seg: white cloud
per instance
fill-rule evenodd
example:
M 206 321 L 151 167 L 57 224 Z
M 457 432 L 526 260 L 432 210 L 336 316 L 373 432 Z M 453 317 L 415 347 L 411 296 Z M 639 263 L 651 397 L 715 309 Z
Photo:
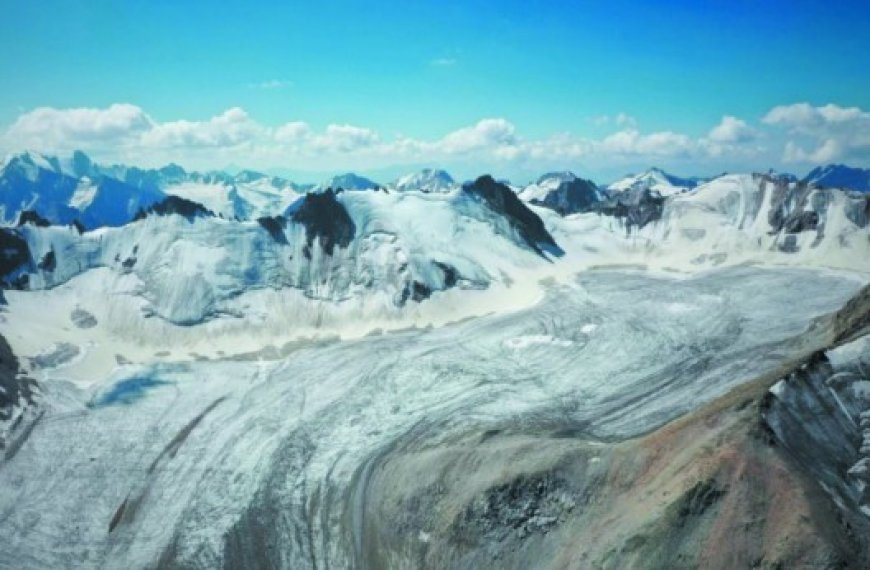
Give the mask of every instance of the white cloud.
M 495 148 L 516 145 L 515 128 L 513 124 L 502 118 L 489 118 L 481 120 L 475 125 L 453 131 L 436 143 L 435 148 L 449 154 L 459 154 L 489 148 Z
M 124 144 L 132 138 L 152 128 L 154 124 L 148 115 L 139 107 L 129 104 L 114 104 L 105 109 L 87 108 L 58 109 L 50 107 L 40 107 L 21 115 L 5 133 L 5 139 L 22 147 L 66 150 L 82 144 L 102 146 Z
M 843 155 L 843 150 L 841 144 L 837 141 L 833 139 L 827 139 L 822 142 L 813 150 L 808 151 L 803 148 L 793 141 L 787 141 L 783 155 L 784 162 L 801 163 L 829 163 L 835 161 Z
M 294 122 L 289 122 L 279 127 L 275 131 L 274 136 L 275 140 L 281 143 L 298 143 L 306 140 L 311 136 L 312 131 L 309 125 L 302 121 L 296 121 Z
M 786 142 L 782 160 L 789 162 L 822 163 L 840 160 L 856 160 L 866 163 L 870 155 L 870 113 L 856 107 L 842 107 L 832 104 L 816 107 L 805 102 L 774 107 L 762 119 L 763 123 L 771 126 L 785 129 L 790 138 Z
M 369 148 L 376 144 L 379 140 L 378 134 L 374 131 L 370 129 L 354 126 L 347 124 L 342 125 L 334 124 L 329 124 L 324 133 L 313 138 L 314 147 L 319 150 L 343 153 L 348 153 L 363 149 Z
M 141 137 L 141 144 L 146 147 L 165 148 L 231 147 L 254 141 L 264 132 L 264 128 L 252 120 L 244 110 L 238 107 L 234 107 L 206 121 L 193 121 L 181 120 L 156 124 Z
M 710 130 L 708 135 L 708 139 L 717 143 L 744 143 L 754 140 L 758 135 L 754 128 L 749 127 L 745 121 L 730 115 L 724 115 L 720 123 Z
M 621 131 L 611 134 L 596 145 L 596 152 L 605 154 L 628 155 L 640 155 L 654 157 L 665 157 L 684 156 L 690 154 L 698 148 L 696 142 L 689 136 L 668 131 L 664 131 L 647 134 L 643 134 L 635 128 L 628 128 Z
M 814 107 L 807 103 L 797 103 L 797 104 L 778 106 L 770 110 L 762 120 L 767 124 L 784 126 L 802 130 L 813 131 L 822 128 L 839 125 L 850 124 L 870 119 L 870 115 L 857 107 L 844 108 L 831 104 L 819 107 Z
M 236 106 L 205 120 L 157 121 L 136 105 L 118 104 L 103 108 L 67 109 L 39 108 L 24 113 L 0 135 L 0 146 L 12 151 L 25 148 L 62 153 L 78 148 L 92 152 L 100 160 L 155 164 L 171 161 L 209 168 L 232 162 L 255 167 L 338 168 L 368 168 L 425 161 L 448 165 L 461 162 L 482 169 L 520 164 L 530 170 L 546 164 L 564 168 L 581 163 L 600 165 L 635 165 L 666 164 L 690 159 L 696 164 L 753 164 L 748 168 L 774 165 L 775 158 L 758 143 L 763 140 L 783 150 L 782 160 L 794 162 L 828 162 L 854 156 L 870 157 L 870 116 L 860 109 L 802 104 L 775 107 L 756 125 L 727 114 L 700 137 L 672 131 L 644 132 L 627 112 L 593 119 L 601 127 L 615 129 L 605 136 L 591 137 L 562 132 L 535 138 L 524 137 L 513 123 L 502 117 L 488 117 L 439 137 L 421 138 L 399 135 L 386 136 L 366 126 L 334 123 L 319 129 L 299 119 L 272 127 L 261 123 Z

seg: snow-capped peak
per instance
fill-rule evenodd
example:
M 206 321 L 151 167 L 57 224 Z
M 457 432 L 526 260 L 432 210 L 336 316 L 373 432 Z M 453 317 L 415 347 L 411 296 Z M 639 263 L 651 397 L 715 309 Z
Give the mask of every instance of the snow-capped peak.
M 638 175 L 629 175 L 608 186 L 608 190 L 612 192 L 620 192 L 631 189 L 647 189 L 655 191 L 663 196 L 667 196 L 686 192 L 695 188 L 706 179 L 694 178 L 683 178 L 672 175 L 657 167 L 653 167 Z
M 544 174 L 537 180 L 536 184 L 540 186 L 543 185 L 552 185 L 556 188 L 562 182 L 569 182 L 578 178 L 572 171 L 557 171 L 555 172 L 551 172 Z
M 60 173 L 60 166 L 57 159 L 32 150 L 27 150 L 21 153 L 8 155 L 3 163 L 3 169 L 16 166 L 20 168 L 28 179 L 33 180 L 37 177 L 39 169 L 57 173 Z
M 541 201 L 550 193 L 558 189 L 564 182 L 572 182 L 578 178 L 573 172 L 567 171 L 560 171 L 556 172 L 551 172 L 541 175 L 536 182 L 527 186 L 519 191 L 518 196 L 526 202 Z
M 425 168 L 418 172 L 408 174 L 399 178 L 391 184 L 392 188 L 398 191 L 405 191 L 414 190 L 426 192 L 442 192 L 451 190 L 457 186 L 453 178 L 445 170 Z

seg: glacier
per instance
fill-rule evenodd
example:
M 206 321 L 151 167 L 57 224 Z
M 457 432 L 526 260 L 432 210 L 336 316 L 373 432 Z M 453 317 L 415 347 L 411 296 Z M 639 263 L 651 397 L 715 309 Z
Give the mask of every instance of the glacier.
M 801 270 L 746 268 L 714 271 L 688 280 L 649 276 L 637 271 L 592 270 L 568 284 L 550 287 L 544 300 L 528 309 L 427 330 L 396 331 L 353 340 L 297 341 L 277 359 L 256 352 L 231 359 L 167 358 L 160 362 L 117 365 L 106 378 L 80 390 L 60 379 L 42 382 L 54 404 L 0 471 L 0 528 L 15 539 L 0 551 L 0 564 L 23 567 L 136 566 L 257 567 L 352 566 L 365 540 L 363 497 L 355 497 L 367 466 L 408 433 L 426 434 L 431 446 L 470 431 L 500 428 L 561 431 L 592 440 L 626 439 L 648 431 L 786 360 L 793 349 L 788 342 L 810 319 L 837 307 L 861 286 L 857 280 Z M 135 398 L 119 399 L 119 390 L 136 390 Z M 520 342 L 545 336 L 550 342 Z M 425 523 L 412 534 L 430 532 Z

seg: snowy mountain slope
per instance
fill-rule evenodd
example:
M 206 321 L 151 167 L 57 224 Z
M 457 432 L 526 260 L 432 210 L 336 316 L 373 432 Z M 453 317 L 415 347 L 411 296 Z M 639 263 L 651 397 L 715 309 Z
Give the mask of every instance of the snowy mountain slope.
M 634 188 L 643 188 L 653 190 L 664 196 L 669 196 L 689 191 L 708 180 L 700 178 L 682 178 L 669 174 L 658 168 L 652 168 L 641 174 L 637 175 L 630 175 L 611 184 L 606 188 L 611 192 L 621 192 Z
M 496 296 L 532 268 L 548 264 L 529 243 L 548 239 L 542 226 L 522 225 L 492 209 L 487 202 L 466 191 L 436 194 L 360 192 L 310 194 L 289 217 L 262 218 L 256 221 L 233 221 L 210 216 L 152 215 L 119 228 L 104 228 L 81 235 L 72 228 L 24 226 L 15 231 L 26 240 L 33 261 L 28 288 L 58 290 L 57 297 L 74 304 L 64 311 L 72 311 L 79 299 L 97 291 L 102 305 L 88 309 L 109 326 L 115 338 L 166 346 L 179 340 L 205 339 L 194 326 L 206 322 L 212 347 L 220 344 L 215 337 L 223 332 L 291 339 L 305 329 L 343 325 L 366 327 L 379 320 L 396 320 L 419 312 L 415 305 L 424 304 L 423 312 L 448 316 L 451 312 L 423 300 L 449 292 L 452 299 L 481 303 L 470 291 L 493 289 Z M 334 210 L 308 216 L 305 202 L 325 200 L 350 217 L 352 239 L 333 238 L 329 225 L 337 218 Z M 52 266 L 36 267 L 39 261 L 51 257 Z
M 562 183 L 574 181 L 578 177 L 572 172 L 566 170 L 561 172 L 553 172 L 544 174 L 534 183 L 527 186 L 518 191 L 518 195 L 523 201 L 531 202 L 534 200 L 543 200 L 549 193 L 558 189 Z
M 168 194 L 179 196 L 202 204 L 212 211 L 226 218 L 232 219 L 249 220 L 264 216 L 270 216 L 282 213 L 303 195 L 296 186 L 283 180 L 266 177 L 254 177 L 242 173 L 231 179 L 202 181 L 192 180 L 166 186 L 163 190 Z
M 541 213 L 555 239 L 531 218 L 532 225 L 512 216 L 517 204 L 503 202 L 510 190 L 488 179 L 477 192 L 452 191 L 441 198 L 416 196 L 384 198 L 340 192 L 336 199 L 363 233 L 357 236 L 340 264 L 311 268 L 305 251 L 311 244 L 287 203 L 297 196 L 288 194 L 267 194 L 257 213 L 277 215 L 283 210 L 290 219 L 277 219 L 277 235 L 267 219 L 240 224 L 200 218 L 190 224 L 169 218 L 150 218 L 131 226 L 80 237 L 73 228 L 23 228 L 17 231 L 29 244 L 32 268 L 43 265 L 51 269 L 36 269 L 29 287 L 52 287 L 91 267 L 134 263 L 133 246 L 147 242 L 155 248 L 147 258 L 157 262 L 176 246 L 174 241 L 201 243 L 219 254 L 236 275 L 257 274 L 252 283 L 235 277 L 230 291 L 248 292 L 249 286 L 300 289 L 309 297 L 334 301 L 361 294 L 367 285 L 351 286 L 364 273 L 378 274 L 386 269 L 373 263 L 361 268 L 359 256 L 375 245 L 360 248 L 360 243 L 379 242 L 377 248 L 386 248 L 386 242 L 404 243 L 405 273 L 381 280 L 378 285 L 388 282 L 393 300 L 409 295 L 407 287 L 430 291 L 444 288 L 444 275 L 432 269 L 433 253 L 443 248 L 453 257 L 469 262 L 457 270 L 473 283 L 489 283 L 497 272 L 481 272 L 481 263 L 492 256 L 469 243 L 444 244 L 454 231 L 466 231 L 460 219 L 484 224 L 516 248 L 560 247 L 571 256 L 589 248 L 593 240 L 613 241 L 601 246 L 602 252 L 627 248 L 621 238 L 627 234 L 648 243 L 644 248 L 650 256 L 673 257 L 674 266 L 686 268 L 722 263 L 729 255 L 741 259 L 754 256 L 792 258 L 796 261 L 862 269 L 867 261 L 867 199 L 759 175 L 724 176 L 702 186 L 697 192 L 647 204 L 642 198 L 651 191 L 635 189 L 624 195 L 638 199 L 600 203 L 594 213 L 560 221 Z M 171 322 L 194 322 L 210 316 L 210 301 L 189 304 L 192 314 L 176 314 L 175 308 L 156 310 Z M 267 259 L 289 257 L 287 262 L 267 262 L 264 267 L 252 268 L 252 250 L 259 256 L 278 247 L 287 253 L 273 252 Z M 372 217 L 360 218 L 381 202 L 392 204 Z M 133 272 L 153 276 L 148 262 L 139 264 Z M 232 218 L 214 204 L 202 199 L 207 208 Z M 367 229 L 373 225 L 395 228 L 381 232 Z M 205 276 L 202 286 L 208 289 L 215 285 Z M 229 300 L 229 290 L 217 296 Z M 351 277 L 344 272 L 355 263 Z M 399 263 L 383 258 L 379 264 Z M 492 234 L 485 241 L 496 243 Z M 421 261 L 408 253 L 421 254 Z
M 870 192 L 870 169 L 853 168 L 842 164 L 828 164 L 830 165 L 818 167 L 809 172 L 803 181 L 825 187 L 831 187 L 849 189 L 864 192 Z
M 546 218 L 554 229 L 554 235 L 561 244 L 576 243 L 585 235 L 582 247 L 595 248 L 602 258 L 623 256 L 611 233 L 600 233 L 606 230 L 627 236 L 639 251 L 631 257 L 655 266 L 664 266 L 688 270 L 746 262 L 822 266 L 867 272 L 870 267 L 870 201 L 866 196 L 828 189 L 821 189 L 801 183 L 789 183 L 763 175 L 748 175 L 722 176 L 699 187 L 693 193 L 676 195 L 661 202 L 660 219 L 639 227 L 626 223 L 631 220 L 612 211 L 613 218 L 587 214 L 561 219 Z
M 457 184 L 451 176 L 444 170 L 426 168 L 418 172 L 408 174 L 399 178 L 389 185 L 388 188 L 398 191 L 446 192 L 457 187 Z

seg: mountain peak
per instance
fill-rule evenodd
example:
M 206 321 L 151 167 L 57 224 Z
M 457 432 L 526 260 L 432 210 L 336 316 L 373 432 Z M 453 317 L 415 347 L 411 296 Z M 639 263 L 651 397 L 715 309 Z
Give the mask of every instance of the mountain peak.
M 74 150 L 69 161 L 69 170 L 72 175 L 79 178 L 86 176 L 92 176 L 94 171 L 94 163 L 90 157 L 81 150 Z
M 37 179 L 40 171 L 45 171 L 60 174 L 61 170 L 60 164 L 57 158 L 49 156 L 33 150 L 25 150 L 25 151 L 7 156 L 2 166 L 4 170 L 11 168 L 17 168 L 25 178 L 32 181 Z
M 537 185 L 543 185 L 549 182 L 559 183 L 572 181 L 578 178 L 573 172 L 565 170 L 567 171 L 555 171 L 546 173 L 540 176 L 536 182 Z
M 608 186 L 608 190 L 615 192 L 620 192 L 631 189 L 647 189 L 655 191 L 664 196 L 682 193 L 693 189 L 703 182 L 707 181 L 707 179 L 695 177 L 686 178 L 673 175 L 658 167 L 651 167 L 639 175 L 629 175 Z
M 363 177 L 351 172 L 343 174 L 336 175 L 320 184 L 318 190 L 324 190 L 328 188 L 348 190 L 367 190 L 376 189 L 380 187 L 377 183 L 367 178 Z
M 399 178 L 392 183 L 392 187 L 398 191 L 416 190 L 426 192 L 441 192 L 450 190 L 456 186 L 454 179 L 445 170 L 429 168 L 425 168 L 420 171 L 408 174 Z
M 844 188 L 864 192 L 870 192 L 870 169 L 865 169 L 852 167 L 842 164 L 832 164 L 834 163 L 823 166 L 819 166 L 810 171 L 803 180 L 809 183 L 815 184 L 819 186 Z

